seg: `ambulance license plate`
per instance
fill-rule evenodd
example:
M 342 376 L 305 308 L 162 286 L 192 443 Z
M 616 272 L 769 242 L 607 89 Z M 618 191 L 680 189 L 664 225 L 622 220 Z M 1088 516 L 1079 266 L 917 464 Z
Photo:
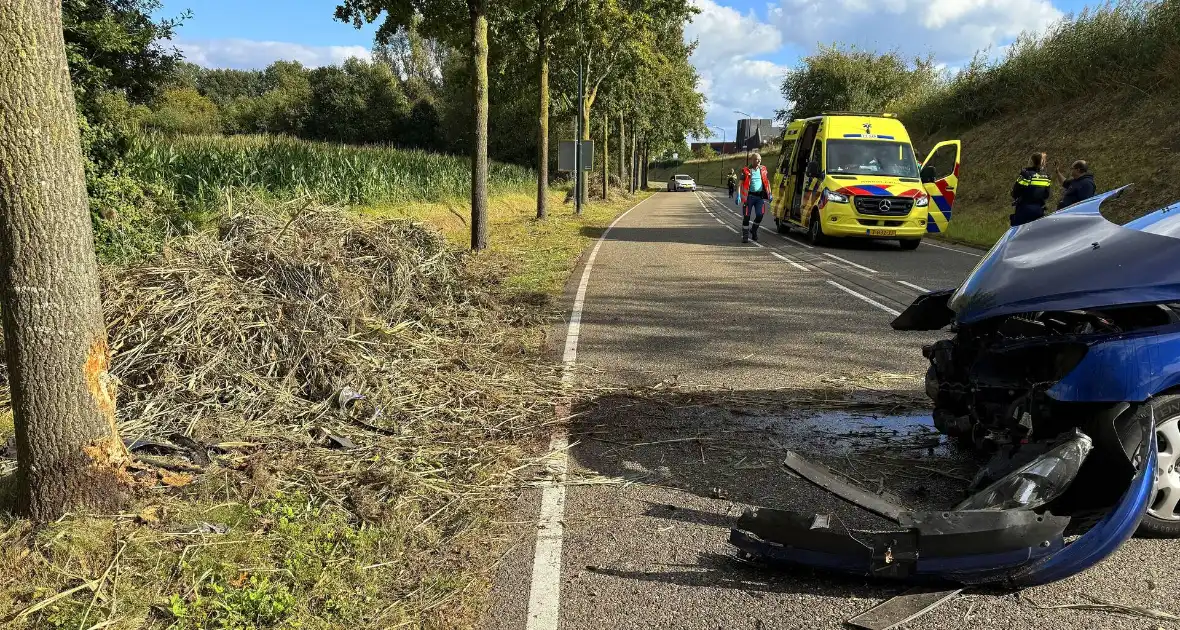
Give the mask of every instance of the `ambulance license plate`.
M 894 230 L 874 229 L 876 230 L 869 230 L 869 236 L 891 237 L 896 235 L 896 231 Z

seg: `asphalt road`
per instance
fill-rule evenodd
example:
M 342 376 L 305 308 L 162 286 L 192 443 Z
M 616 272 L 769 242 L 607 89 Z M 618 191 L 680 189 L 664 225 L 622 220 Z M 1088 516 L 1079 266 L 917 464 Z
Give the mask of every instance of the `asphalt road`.
M 921 290 L 956 286 L 978 261 L 979 252 L 929 241 L 910 253 L 891 243 L 810 247 L 799 237 L 776 235 L 772 224 L 762 231 L 760 244 L 740 244 L 740 218 L 722 193 L 662 193 L 633 210 L 610 231 L 598 254 L 586 292 L 577 367 L 579 378 L 598 384 L 645 385 L 673 380 L 695 392 L 639 401 L 621 393 L 605 393 L 575 410 L 565 504 L 559 616 L 561 629 L 646 628 L 840 628 L 847 619 L 904 590 L 902 586 L 802 572 L 783 572 L 739 563 L 727 541 L 730 526 L 745 507 L 755 505 L 834 512 L 849 521 L 872 524 L 872 518 L 782 472 L 782 451 L 794 449 L 837 467 L 866 484 L 893 492 L 915 507 L 945 504 L 969 473 L 972 459 L 931 435 L 928 418 L 911 405 L 887 411 L 891 400 L 913 399 L 926 365 L 918 350 L 938 335 L 893 332 L 888 324 Z M 969 591 L 906 628 L 1172 628 L 1170 621 L 1047 606 L 1090 603 L 1081 594 L 1180 614 L 1180 582 L 1174 578 L 1180 542 L 1134 540 L 1101 565 L 1069 580 L 1012 594 Z M 485 628 L 525 628 L 536 526 L 517 528 L 517 544 L 500 565 Z M 854 415 L 820 392 L 844 390 L 883 402 L 879 411 Z M 523 495 L 518 511 L 524 524 L 537 517 L 537 496 Z

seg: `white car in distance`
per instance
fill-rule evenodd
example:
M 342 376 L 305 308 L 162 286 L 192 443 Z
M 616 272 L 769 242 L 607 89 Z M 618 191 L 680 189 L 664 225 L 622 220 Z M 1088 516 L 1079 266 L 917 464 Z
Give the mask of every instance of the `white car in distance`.
M 675 174 L 668 182 L 668 192 L 687 191 L 693 191 L 697 188 L 694 180 L 691 176 L 683 174 Z

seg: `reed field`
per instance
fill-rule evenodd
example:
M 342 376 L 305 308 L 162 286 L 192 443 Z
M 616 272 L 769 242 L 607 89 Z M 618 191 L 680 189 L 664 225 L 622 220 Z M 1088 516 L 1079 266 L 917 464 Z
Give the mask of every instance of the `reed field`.
M 471 194 L 470 161 L 465 157 L 380 146 L 355 146 L 302 140 L 283 136 L 239 135 L 166 136 L 153 134 L 142 137 L 129 159 L 146 179 L 163 185 L 185 206 L 209 209 L 225 202 L 225 191 L 250 191 L 279 199 L 304 197 L 322 204 L 360 204 L 429 202 Z M 489 172 L 490 195 L 535 190 L 535 171 L 520 166 L 492 163 Z

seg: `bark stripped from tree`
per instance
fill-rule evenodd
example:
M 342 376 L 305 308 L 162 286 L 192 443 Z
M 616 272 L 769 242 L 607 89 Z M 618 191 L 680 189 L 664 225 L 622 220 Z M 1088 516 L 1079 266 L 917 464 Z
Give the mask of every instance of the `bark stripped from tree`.
M 59 1 L 0 2 L 0 299 L 6 359 L 9 371 L 18 455 L 16 510 L 40 522 L 54 519 L 74 508 L 113 511 L 125 501 L 131 478 L 124 470 L 129 458 L 115 428 L 115 380 L 109 373 L 110 358 L 100 300 L 98 275 L 73 93 L 65 53 Z
M 485 0 L 469 0 L 472 35 L 472 82 L 475 124 L 475 140 L 472 151 L 471 246 L 472 251 L 481 251 L 487 248 L 488 176 L 488 115 L 489 111 L 488 92 L 489 79 L 488 74 L 488 23 Z

